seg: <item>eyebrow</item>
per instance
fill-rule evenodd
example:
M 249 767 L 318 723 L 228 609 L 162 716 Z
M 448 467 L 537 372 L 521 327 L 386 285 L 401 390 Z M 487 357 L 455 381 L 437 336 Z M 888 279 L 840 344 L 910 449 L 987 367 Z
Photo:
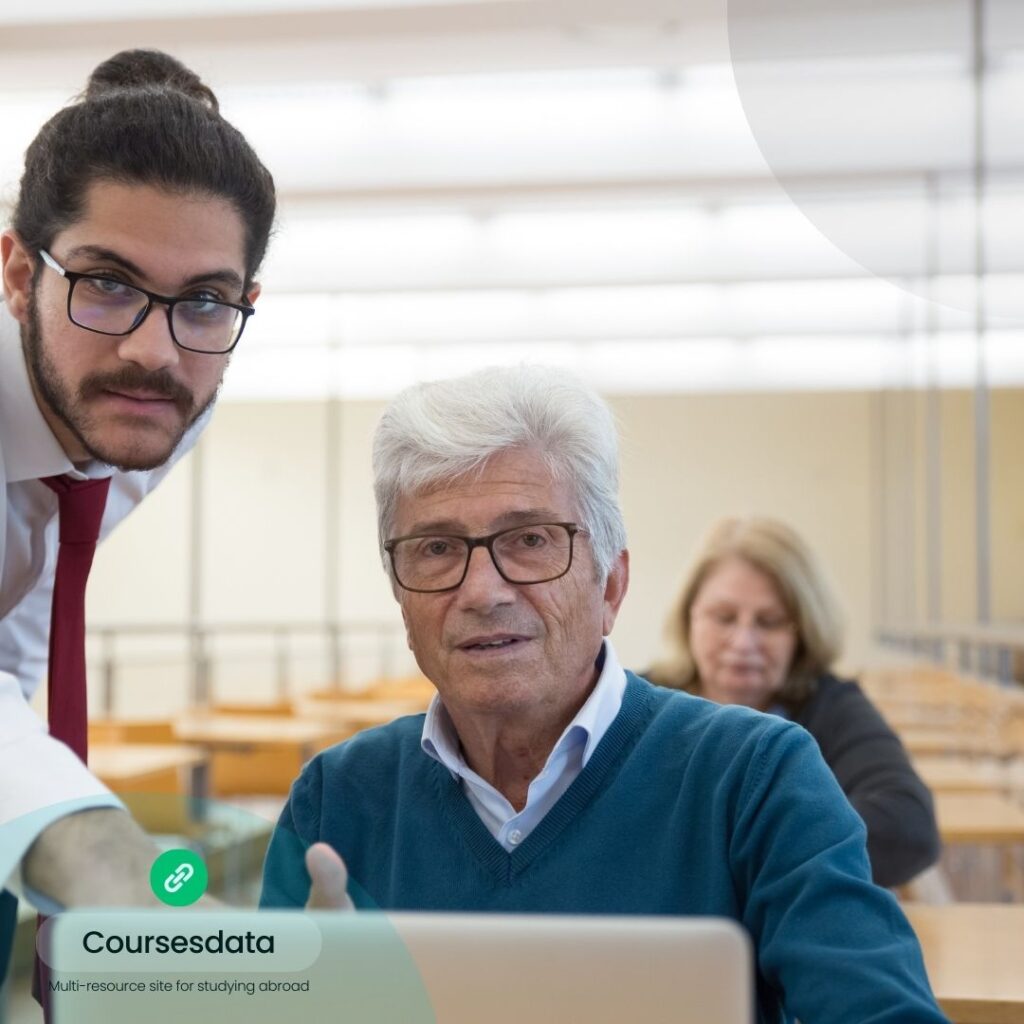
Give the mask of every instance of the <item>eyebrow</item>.
M 563 515 L 548 508 L 534 508 L 523 510 L 514 510 L 502 514 L 492 521 L 492 533 L 519 525 L 559 521 L 563 521 Z M 415 523 L 406 536 L 416 536 L 426 534 L 437 534 L 461 536 L 467 535 L 465 526 L 461 521 L 450 519 L 443 519 Z
M 117 264 L 132 275 L 143 280 L 148 279 L 144 271 L 131 261 L 115 251 L 104 247 L 91 245 L 82 245 L 70 249 L 64 257 L 65 262 L 78 258 L 89 258 Z M 200 283 L 211 282 L 218 282 L 235 287 L 242 292 L 244 283 L 238 273 L 227 267 L 190 276 L 181 284 L 183 289 Z
M 694 607 L 700 606 L 718 611 L 730 611 L 734 612 L 739 610 L 736 599 L 723 597 L 708 599 L 705 605 L 698 601 L 694 601 Z M 756 616 L 764 614 L 774 614 L 778 612 L 788 616 L 790 614 L 781 601 L 770 605 L 763 605 L 752 609 L 752 613 Z

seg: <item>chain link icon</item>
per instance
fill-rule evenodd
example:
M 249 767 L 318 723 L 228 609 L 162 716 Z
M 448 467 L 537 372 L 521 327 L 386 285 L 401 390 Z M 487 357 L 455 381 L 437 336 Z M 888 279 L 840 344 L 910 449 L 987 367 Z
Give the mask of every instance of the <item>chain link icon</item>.
M 186 882 L 192 878 L 195 873 L 195 868 L 190 864 L 184 863 L 179 865 L 175 871 L 164 880 L 164 889 L 169 893 L 175 893 L 179 891 Z
M 208 871 L 200 855 L 188 849 L 179 848 L 166 851 L 156 858 L 150 868 L 150 886 L 157 899 L 170 906 L 188 906 L 200 899 L 206 891 L 208 883 Z

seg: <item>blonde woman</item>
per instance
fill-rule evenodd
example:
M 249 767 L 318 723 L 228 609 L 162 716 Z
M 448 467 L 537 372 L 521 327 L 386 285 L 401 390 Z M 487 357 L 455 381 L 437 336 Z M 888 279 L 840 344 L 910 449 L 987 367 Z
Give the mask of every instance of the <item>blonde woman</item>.
M 874 880 L 885 887 L 903 884 L 936 861 L 941 850 L 930 792 L 913 770 L 902 744 L 855 682 L 839 680 L 830 670 L 841 647 L 841 615 L 815 555 L 792 529 L 775 519 L 752 517 L 723 519 L 713 527 L 697 557 L 666 625 L 671 654 L 646 675 L 661 685 L 682 689 L 722 704 L 740 704 L 789 718 L 809 731 L 848 799 L 866 824 L 868 849 Z

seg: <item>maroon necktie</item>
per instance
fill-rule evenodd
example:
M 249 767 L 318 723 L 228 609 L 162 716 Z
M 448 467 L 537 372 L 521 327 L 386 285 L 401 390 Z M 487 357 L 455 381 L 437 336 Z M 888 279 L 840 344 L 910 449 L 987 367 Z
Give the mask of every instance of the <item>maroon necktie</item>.
M 59 496 L 59 546 L 52 605 L 49 645 L 48 717 L 51 736 L 67 744 L 84 763 L 87 757 L 87 705 L 85 639 L 85 599 L 86 585 L 99 535 L 110 479 L 75 480 L 65 475 L 46 478 L 41 481 Z
M 41 479 L 43 483 L 57 494 L 59 511 L 59 547 L 52 602 L 49 644 L 48 717 L 50 735 L 67 745 L 84 763 L 87 758 L 88 729 L 85 642 L 85 595 L 87 581 L 99 535 L 110 479 L 76 480 L 64 475 Z M 45 1021 L 51 1020 L 49 993 L 49 970 L 37 955 L 33 992 L 43 1007 Z

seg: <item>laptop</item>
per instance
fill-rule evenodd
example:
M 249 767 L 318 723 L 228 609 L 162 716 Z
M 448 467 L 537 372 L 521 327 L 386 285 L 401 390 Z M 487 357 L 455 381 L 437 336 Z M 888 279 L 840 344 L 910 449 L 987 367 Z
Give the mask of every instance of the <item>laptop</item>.
M 49 920 L 40 933 L 40 947 L 51 966 L 52 1019 L 58 1024 L 179 1024 L 183 1021 L 260 1024 L 500 1024 L 751 1024 L 753 1017 L 753 967 L 749 940 L 735 921 L 701 918 L 354 912 L 256 912 L 225 909 L 191 913 L 127 910 L 67 912 Z
M 361 965 L 361 981 L 372 986 L 380 964 L 389 962 L 387 993 L 405 1006 L 365 1003 L 347 1020 L 431 1022 L 444 1024 L 619 1024 L 628 1021 L 661 1024 L 748 1024 L 754 1019 L 752 952 L 747 934 L 733 921 L 711 918 L 408 913 L 374 914 L 315 914 L 323 939 L 319 964 Z

